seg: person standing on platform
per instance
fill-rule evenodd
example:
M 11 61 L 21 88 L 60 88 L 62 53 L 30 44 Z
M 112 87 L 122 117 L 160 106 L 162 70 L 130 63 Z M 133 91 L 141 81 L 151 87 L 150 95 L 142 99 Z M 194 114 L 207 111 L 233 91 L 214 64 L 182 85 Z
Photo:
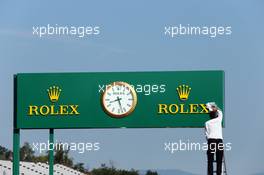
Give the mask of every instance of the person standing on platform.
M 223 114 L 222 112 L 217 106 L 215 102 L 210 102 L 206 104 L 206 106 L 209 111 L 210 120 L 208 120 L 205 124 L 205 133 L 207 141 L 208 147 L 207 153 L 208 169 L 208 175 L 213 175 L 213 166 L 214 156 L 216 156 L 217 170 L 216 169 L 217 175 L 221 175 L 222 171 L 222 166 L 223 152 L 223 144 L 222 125 Z

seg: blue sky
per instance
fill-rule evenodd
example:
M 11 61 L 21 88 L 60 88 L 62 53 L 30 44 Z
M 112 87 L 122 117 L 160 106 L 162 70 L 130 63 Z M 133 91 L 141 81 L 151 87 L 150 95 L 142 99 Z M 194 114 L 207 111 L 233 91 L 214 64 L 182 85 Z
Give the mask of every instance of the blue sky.
M 76 1 L 72 2 L 58 1 L 49 1 L 41 2 L 26 0 L 28 1 L 0 1 L 0 8 L 0 101 L 0 144 L 12 149 L 12 91 L 13 75 L 19 72 L 79 72 L 102 71 L 144 71 L 185 70 L 224 70 L 226 74 L 226 127 L 224 131 L 225 142 L 232 142 L 232 151 L 226 152 L 226 157 L 230 174 L 247 175 L 264 171 L 263 165 L 264 159 L 263 143 L 264 145 L 262 105 L 264 82 L 263 73 L 264 58 L 263 43 L 264 13 L 263 8 L 264 2 L 259 0 L 245 1 L 196 1 L 192 0 L 182 1 L 161 1 L 157 2 L 147 1 L 142 2 L 138 0 L 128 2 L 120 1 L 105 2 L 101 1 Z M 202 129 L 178 129 L 124 129 L 102 130 L 55 130 L 56 140 L 81 142 L 97 141 L 101 143 L 101 151 L 96 153 L 72 154 L 76 161 L 84 162 L 92 168 L 110 160 L 114 161 L 117 167 L 124 168 L 147 169 L 180 169 L 200 174 L 204 174 L 206 167 L 204 152 L 180 152 L 169 156 L 163 149 L 163 143 L 167 141 L 189 140 L 201 142 L 205 141 Z M 77 38 L 52 37 L 40 39 L 32 35 L 32 26 L 46 25 L 48 24 L 71 25 L 97 25 L 101 27 L 101 36 L 81 39 Z M 206 37 L 183 37 L 176 39 L 169 39 L 163 35 L 164 26 L 178 24 L 232 26 L 233 35 L 214 39 Z M 48 140 L 48 131 L 43 130 L 31 131 L 22 131 L 21 142 L 27 141 L 32 142 Z

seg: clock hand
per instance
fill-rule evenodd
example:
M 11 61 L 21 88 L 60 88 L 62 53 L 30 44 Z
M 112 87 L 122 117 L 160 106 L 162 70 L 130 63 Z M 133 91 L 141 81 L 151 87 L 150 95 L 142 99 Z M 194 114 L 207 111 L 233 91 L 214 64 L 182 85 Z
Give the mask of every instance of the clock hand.
M 110 103 L 116 102 L 118 100 L 112 100 L 114 101 L 110 101 Z
M 109 102 L 111 103 L 121 100 L 123 98 L 118 98 L 115 100 Z
M 121 102 L 121 98 L 117 97 L 117 101 L 118 101 L 121 112 L 123 113 L 123 111 L 122 106 L 120 100 Z

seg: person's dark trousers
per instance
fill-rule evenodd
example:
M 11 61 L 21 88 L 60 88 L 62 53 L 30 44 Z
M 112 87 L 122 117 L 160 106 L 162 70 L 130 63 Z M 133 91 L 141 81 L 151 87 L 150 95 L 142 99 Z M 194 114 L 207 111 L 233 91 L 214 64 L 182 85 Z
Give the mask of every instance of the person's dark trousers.
M 208 175 L 213 175 L 213 165 L 214 157 L 216 154 L 217 171 L 217 175 L 221 175 L 222 171 L 222 167 L 223 151 L 224 148 L 222 139 L 208 139 L 208 148 L 207 152 L 208 166 Z

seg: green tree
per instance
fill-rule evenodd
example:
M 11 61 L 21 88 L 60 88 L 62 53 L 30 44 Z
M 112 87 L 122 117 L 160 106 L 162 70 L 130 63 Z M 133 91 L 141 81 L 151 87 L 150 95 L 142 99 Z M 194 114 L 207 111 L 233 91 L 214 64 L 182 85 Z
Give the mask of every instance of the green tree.
M 33 161 L 34 159 L 34 153 L 35 153 L 28 142 L 25 142 L 23 146 L 21 147 L 20 152 L 20 160 L 23 161 Z
M 129 171 L 127 170 L 119 170 L 115 168 L 115 167 L 111 165 L 111 167 L 108 167 L 104 164 L 102 164 L 100 168 L 94 169 L 92 170 L 91 174 L 94 175 L 139 175 L 138 171 L 134 170 L 133 169 Z
M 148 170 L 146 173 L 146 175 L 157 175 L 159 174 L 155 171 Z
M 7 148 L 0 146 L 0 159 L 3 160 L 11 160 L 12 156 L 12 151 L 7 149 Z
M 131 171 L 123 170 L 119 170 L 119 175 L 139 175 L 138 171 L 137 171 L 133 169 L 129 170 Z
M 84 168 L 84 163 L 78 163 L 74 165 L 73 168 L 74 169 L 81 172 L 86 173 L 88 173 L 88 170 Z
M 93 169 L 91 173 L 93 174 L 91 175 L 117 175 L 116 170 L 115 169 L 106 167 L 105 164 L 102 164 L 100 168 Z
M 13 157 L 13 152 L 10 150 L 8 150 L 5 155 L 5 160 L 11 160 Z
M 47 154 L 45 155 L 35 156 L 34 160 L 33 161 L 37 163 L 37 162 L 46 163 L 48 162 L 48 155 Z
M 59 144 L 59 147 L 55 147 L 55 151 L 54 160 L 55 164 L 61 164 L 69 167 L 73 167 L 73 160 L 70 156 L 69 158 L 69 147 L 66 148 L 66 150 L 62 144 Z

